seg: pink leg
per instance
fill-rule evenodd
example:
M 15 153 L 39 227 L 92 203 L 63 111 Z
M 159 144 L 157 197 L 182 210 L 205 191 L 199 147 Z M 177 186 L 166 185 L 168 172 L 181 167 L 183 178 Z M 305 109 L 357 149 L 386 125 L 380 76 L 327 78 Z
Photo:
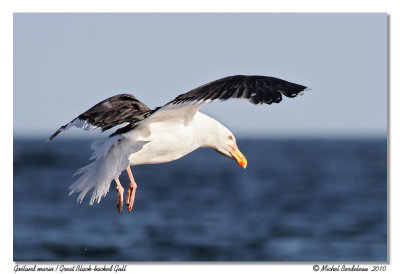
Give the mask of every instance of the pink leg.
M 123 202 L 123 195 L 124 189 L 121 184 L 118 177 L 114 179 L 115 180 L 117 193 L 116 205 L 118 210 L 120 214 L 122 214 Z
M 131 170 L 129 166 L 126 170 L 129 176 L 130 180 L 129 190 L 128 190 L 126 198 L 126 204 L 128 207 L 128 212 L 132 212 L 131 211 L 133 207 L 135 197 L 135 193 L 137 188 L 137 184 L 136 184 Z

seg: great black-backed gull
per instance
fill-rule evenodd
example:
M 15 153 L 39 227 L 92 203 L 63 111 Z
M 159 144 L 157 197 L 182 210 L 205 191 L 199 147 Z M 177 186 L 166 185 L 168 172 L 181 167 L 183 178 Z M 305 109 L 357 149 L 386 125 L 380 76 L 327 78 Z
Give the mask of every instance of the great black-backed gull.
M 129 94 L 121 94 L 113 96 L 97 104 L 67 124 L 59 128 L 49 139 L 50 141 L 61 132 L 73 127 L 81 128 L 85 130 L 99 128 L 103 131 L 122 125 L 104 141 L 96 147 L 90 159 L 95 161 L 75 172 L 81 176 L 70 186 L 70 195 L 75 192 L 81 192 L 76 200 L 80 203 L 87 193 L 92 189 L 91 206 L 95 201 L 99 203 L 109 190 L 112 180 L 116 182 L 117 198 L 116 204 L 120 215 L 122 212 L 124 190 L 118 178 L 122 171 L 126 170 L 130 179 L 129 189 L 126 196 L 126 204 L 130 213 L 132 209 L 137 186 L 129 166 L 164 163 L 176 160 L 201 147 L 209 147 L 224 155 L 237 161 L 240 166 L 246 169 L 247 161 L 243 154 L 238 149 L 235 138 L 231 131 L 214 119 L 198 111 L 202 104 L 235 98 L 248 100 L 253 104 L 264 104 L 279 103 L 282 99 L 282 94 L 288 97 L 295 97 L 309 88 L 273 77 L 236 75 L 220 79 L 201 86 L 186 93 L 182 94 L 163 106 L 152 110 L 133 96 Z

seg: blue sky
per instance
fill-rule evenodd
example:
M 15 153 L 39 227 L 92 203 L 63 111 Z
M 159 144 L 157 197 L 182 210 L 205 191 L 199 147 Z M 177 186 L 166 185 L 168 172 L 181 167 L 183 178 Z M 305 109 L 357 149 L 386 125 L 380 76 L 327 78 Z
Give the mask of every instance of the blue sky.
M 150 107 L 162 105 L 178 95 L 205 83 L 228 75 L 247 74 L 275 76 L 313 88 L 303 96 L 293 99 L 285 98 L 280 104 L 255 106 L 245 101 L 232 101 L 207 105 L 200 110 L 219 120 L 238 136 L 358 136 L 385 136 L 387 127 L 387 15 L 383 13 L 354 14 L 350 13 L 340 14 L 263 13 L 252 14 L 141 14 L 14 14 L 14 87 L 13 106 L 14 136 L 49 136 L 60 126 L 68 122 L 101 100 L 118 93 L 132 93 Z M 67 137 L 88 135 L 76 130 L 63 134 Z

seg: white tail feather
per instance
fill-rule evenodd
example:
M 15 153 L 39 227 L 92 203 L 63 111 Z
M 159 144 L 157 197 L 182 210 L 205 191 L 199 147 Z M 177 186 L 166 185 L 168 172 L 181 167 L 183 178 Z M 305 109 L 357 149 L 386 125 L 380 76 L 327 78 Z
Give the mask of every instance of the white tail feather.
M 69 196 L 75 192 L 80 192 L 80 193 L 76 201 L 81 202 L 88 192 L 93 189 L 92 195 L 90 201 L 91 206 L 96 200 L 98 204 L 104 196 L 108 193 L 112 180 L 119 177 L 122 171 L 129 166 L 129 156 L 133 153 L 140 150 L 146 142 L 141 142 L 133 143 L 119 135 L 110 138 L 95 150 L 91 158 L 92 159 L 96 158 L 96 160 L 88 165 L 79 169 L 74 175 L 82 174 L 70 187 L 71 190 Z
M 109 151 L 119 140 L 121 136 L 122 135 L 117 135 L 112 137 L 111 137 L 106 140 L 102 142 L 96 142 L 96 141 L 92 143 L 91 148 L 95 150 L 90 158 L 90 160 L 104 158 L 106 157 Z

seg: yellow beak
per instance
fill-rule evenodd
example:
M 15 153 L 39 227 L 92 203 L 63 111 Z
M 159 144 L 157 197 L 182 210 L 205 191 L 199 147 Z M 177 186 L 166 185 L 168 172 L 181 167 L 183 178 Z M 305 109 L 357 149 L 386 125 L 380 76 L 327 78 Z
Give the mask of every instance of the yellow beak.
M 239 165 L 245 169 L 247 166 L 247 160 L 243 154 L 241 153 L 237 147 L 237 145 L 233 150 L 232 155 L 238 163 Z

